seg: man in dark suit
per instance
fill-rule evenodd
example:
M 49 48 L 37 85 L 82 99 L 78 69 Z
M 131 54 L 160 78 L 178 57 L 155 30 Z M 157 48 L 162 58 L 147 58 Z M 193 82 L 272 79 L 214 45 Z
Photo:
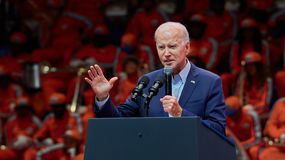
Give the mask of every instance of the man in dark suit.
M 222 88 L 221 79 L 215 74 L 197 67 L 186 59 L 190 49 L 190 42 L 188 32 L 184 25 L 174 22 L 166 22 L 158 27 L 155 33 L 155 38 L 158 55 L 163 66 L 170 66 L 173 68 L 172 81 L 172 85 L 173 95 L 165 95 L 165 84 L 160 88 L 156 96 L 152 98 L 149 104 L 148 116 L 157 117 L 167 117 L 198 116 L 203 121 L 211 127 L 222 134 L 225 132 L 225 109 L 224 98 Z M 95 110 L 97 117 L 134 117 L 145 116 L 144 111 L 144 107 L 145 98 L 142 96 L 138 97 L 137 101 L 133 101 L 129 97 L 125 102 L 117 107 L 114 106 L 109 97 L 109 93 L 114 83 L 119 78 L 113 77 L 108 81 L 105 77 L 100 67 L 96 64 L 88 69 L 89 78 L 84 78 L 91 86 L 96 96 L 95 103 Z M 162 69 L 146 74 L 150 81 L 147 86 L 143 91 L 144 94 L 148 94 L 149 88 L 153 85 L 156 78 L 157 77 L 164 74 Z

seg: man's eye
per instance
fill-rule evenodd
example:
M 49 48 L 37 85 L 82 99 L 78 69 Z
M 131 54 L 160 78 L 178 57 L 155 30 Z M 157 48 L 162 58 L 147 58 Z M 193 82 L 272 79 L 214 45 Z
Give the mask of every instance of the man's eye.
M 163 46 L 159 46 L 157 47 L 161 50 L 165 48 Z
M 178 46 L 175 45 L 171 45 L 170 47 L 169 45 L 169 48 L 174 49 Z

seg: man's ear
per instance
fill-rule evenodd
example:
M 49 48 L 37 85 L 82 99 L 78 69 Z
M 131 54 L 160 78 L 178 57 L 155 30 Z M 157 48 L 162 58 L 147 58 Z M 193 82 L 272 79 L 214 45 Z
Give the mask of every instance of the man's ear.
M 190 42 L 186 42 L 185 49 L 186 47 L 187 53 L 186 55 L 189 56 L 190 52 L 190 48 L 191 48 Z

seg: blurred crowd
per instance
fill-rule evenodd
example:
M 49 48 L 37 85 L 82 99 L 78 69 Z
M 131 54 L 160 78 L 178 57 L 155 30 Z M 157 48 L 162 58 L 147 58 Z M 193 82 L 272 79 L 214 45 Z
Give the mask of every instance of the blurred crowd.
M 240 159 L 264 160 L 275 159 L 285 160 L 285 0 L 132 0 L 0 0 L 0 144 L 0 159 L 6 160 L 23 159 L 27 160 L 40 159 L 83 159 L 88 118 L 96 117 L 92 110 L 94 95 L 87 83 L 82 80 L 89 66 L 96 63 L 102 66 L 107 77 L 118 76 L 119 80 L 112 90 L 111 97 L 115 103 L 122 103 L 130 94 L 140 76 L 148 72 L 161 67 L 156 51 L 154 39 L 154 31 L 162 23 L 168 21 L 178 21 L 186 26 L 190 35 L 191 48 L 188 55 L 189 60 L 198 66 L 216 73 L 222 78 L 227 114 L 227 134 L 233 138 L 237 146 Z

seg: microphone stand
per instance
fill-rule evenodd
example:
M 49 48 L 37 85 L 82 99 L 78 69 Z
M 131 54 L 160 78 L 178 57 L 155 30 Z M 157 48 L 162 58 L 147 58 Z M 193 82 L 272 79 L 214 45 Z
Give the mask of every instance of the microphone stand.
M 154 84 L 149 90 L 149 95 L 143 96 L 146 98 L 144 104 L 144 106 L 145 116 L 147 116 L 148 118 L 149 114 L 149 106 L 150 100 L 151 100 L 153 96 L 157 95 L 159 88 L 161 88 L 162 85 L 164 81 L 164 77 L 162 76 L 158 76 L 160 77 L 157 77 Z
M 149 107 L 150 99 L 147 95 L 145 102 L 144 103 L 144 109 L 145 113 L 144 113 L 147 118 L 149 114 Z

